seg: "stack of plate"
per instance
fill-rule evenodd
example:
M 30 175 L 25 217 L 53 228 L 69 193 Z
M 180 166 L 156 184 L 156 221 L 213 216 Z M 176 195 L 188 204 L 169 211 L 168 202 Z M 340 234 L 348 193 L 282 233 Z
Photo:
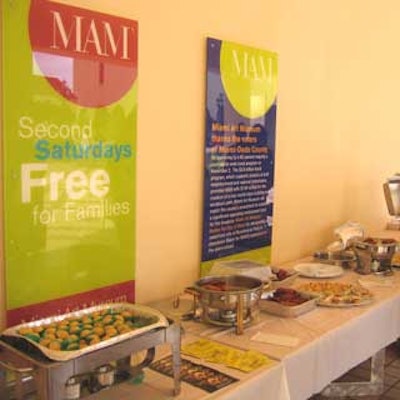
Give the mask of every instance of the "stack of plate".
M 294 270 L 301 276 L 311 278 L 322 278 L 320 279 L 331 278 L 341 276 L 344 272 L 343 268 L 339 266 L 319 263 L 303 263 L 295 265 Z

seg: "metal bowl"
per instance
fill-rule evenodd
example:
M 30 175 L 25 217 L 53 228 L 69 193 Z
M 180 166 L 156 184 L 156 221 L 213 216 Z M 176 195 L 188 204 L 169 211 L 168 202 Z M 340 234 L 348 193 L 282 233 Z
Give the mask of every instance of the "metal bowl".
M 265 283 L 257 278 L 240 275 L 222 275 L 220 276 L 207 276 L 195 282 L 194 287 L 199 294 L 199 301 L 203 306 L 215 308 L 222 310 L 236 310 L 239 301 L 243 308 L 247 308 L 252 307 L 257 304 L 265 287 L 271 283 Z

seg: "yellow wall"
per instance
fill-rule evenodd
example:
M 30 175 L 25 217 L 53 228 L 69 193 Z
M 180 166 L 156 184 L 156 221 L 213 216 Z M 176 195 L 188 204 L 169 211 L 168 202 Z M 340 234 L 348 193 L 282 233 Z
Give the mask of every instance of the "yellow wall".
M 398 159 L 400 144 L 397 133 L 400 123 L 399 99 L 400 93 L 400 58 L 398 50 L 400 3 L 396 0 L 337 0 L 333 2 L 320 0 L 117 0 L 69 0 L 64 3 L 122 15 L 139 21 L 139 86 L 137 206 L 137 302 L 146 302 L 172 295 L 197 279 L 200 259 L 205 99 L 205 38 L 209 36 L 254 46 L 277 52 L 279 56 L 279 89 L 275 189 L 275 210 L 273 240 L 273 263 L 280 263 L 308 254 L 333 240 L 333 228 L 348 220 L 358 221 L 369 229 L 384 227 L 387 215 L 381 186 L 386 177 L 400 170 Z M 0 294 L 0 310 L 4 310 L 4 296 Z M 0 317 L 0 328 L 5 318 Z

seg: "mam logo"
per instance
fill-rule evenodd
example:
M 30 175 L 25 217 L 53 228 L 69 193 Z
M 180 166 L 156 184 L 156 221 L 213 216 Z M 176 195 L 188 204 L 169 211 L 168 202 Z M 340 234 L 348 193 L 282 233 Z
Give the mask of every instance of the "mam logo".
M 221 81 L 226 94 L 233 108 L 241 115 L 248 118 L 258 118 L 263 117 L 274 103 L 277 95 L 277 55 L 271 52 L 239 44 L 225 41 L 221 42 L 220 59 L 220 67 Z
M 253 54 L 247 51 L 240 51 L 236 49 L 232 49 L 233 70 L 237 77 L 245 79 L 250 80 L 272 79 L 272 59 L 262 54 Z
M 32 0 L 30 9 L 29 22 L 29 32 L 32 50 L 36 64 L 36 73 L 45 77 L 54 89 L 65 98 L 77 104 L 88 107 L 102 107 L 118 101 L 134 84 L 137 74 L 137 22 L 127 19 L 60 4 L 45 0 Z

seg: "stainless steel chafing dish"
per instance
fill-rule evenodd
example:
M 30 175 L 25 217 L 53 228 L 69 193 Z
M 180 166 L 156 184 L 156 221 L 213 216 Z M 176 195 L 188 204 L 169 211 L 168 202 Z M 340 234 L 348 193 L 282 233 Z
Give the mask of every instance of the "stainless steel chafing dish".
M 357 266 L 356 271 L 361 274 L 370 274 L 370 273 L 387 275 L 392 274 L 391 262 L 397 246 L 398 244 L 396 240 L 392 239 L 368 237 L 364 239 L 353 241 L 352 247 L 357 257 Z
M 258 303 L 264 290 L 270 287 L 270 281 L 264 282 L 257 278 L 241 275 L 221 275 L 219 276 L 207 276 L 195 282 L 193 287 L 189 288 L 195 298 L 194 307 L 196 311 L 198 304 L 200 308 L 200 318 L 205 322 L 222 326 L 235 326 L 237 335 L 243 333 L 244 325 L 252 321 L 256 316 L 258 312 Z
M 8 382 L 1 378 L 6 370 L 13 371 L 15 378 L 15 387 L 16 399 L 20 400 L 24 397 L 25 387 L 24 377 L 29 375 L 30 381 L 34 380 L 37 397 L 41 400 L 61 400 L 75 396 L 80 387 L 89 392 L 100 390 L 113 384 L 111 377 L 111 372 L 115 373 L 116 384 L 131 377 L 139 376 L 143 368 L 149 365 L 153 361 L 155 354 L 155 347 L 162 344 L 169 344 L 172 351 L 174 394 L 178 395 L 180 391 L 180 355 L 181 329 L 179 324 L 167 318 L 156 309 L 142 305 L 125 303 L 113 303 L 97 306 L 70 313 L 21 324 L 7 329 L 0 334 L 0 395 L 5 392 Z M 24 333 L 35 330 L 40 333 L 44 327 L 51 325 L 63 325 L 67 321 L 71 322 L 91 316 L 95 313 L 105 315 L 119 315 L 120 310 L 125 310 L 127 319 L 130 315 L 138 318 L 130 320 L 133 325 L 132 330 L 126 331 L 122 329 L 114 336 L 75 350 L 60 349 L 55 350 L 39 343 L 36 337 L 30 337 Z M 131 365 L 131 354 L 146 350 L 146 357 L 138 364 Z M 111 363 L 115 367 L 115 371 L 111 371 L 106 367 Z
M 162 327 L 167 327 L 169 323 L 166 317 L 157 310 L 146 306 L 136 304 L 124 303 L 113 303 L 111 304 L 105 304 L 88 308 L 78 311 L 56 316 L 50 317 L 11 327 L 2 332 L 2 335 L 20 338 L 26 340 L 38 348 L 45 355 L 52 360 L 63 361 L 73 359 L 93 351 L 104 348 L 122 341 L 142 334 L 154 329 Z M 119 310 L 125 310 L 129 311 L 140 320 L 144 321 L 137 326 L 126 332 L 122 332 L 100 341 L 78 349 L 68 350 L 55 349 L 49 348 L 41 344 L 40 339 L 40 333 L 36 336 L 28 334 L 31 330 L 34 333 L 39 332 L 47 327 L 58 326 L 63 326 L 63 322 L 72 321 L 77 319 L 81 320 L 95 314 L 109 311 L 112 312 Z M 56 340 L 68 340 L 68 337 L 62 338 L 56 337 Z M 23 332 L 29 332 L 24 335 Z M 81 329 L 85 329 L 84 325 Z

